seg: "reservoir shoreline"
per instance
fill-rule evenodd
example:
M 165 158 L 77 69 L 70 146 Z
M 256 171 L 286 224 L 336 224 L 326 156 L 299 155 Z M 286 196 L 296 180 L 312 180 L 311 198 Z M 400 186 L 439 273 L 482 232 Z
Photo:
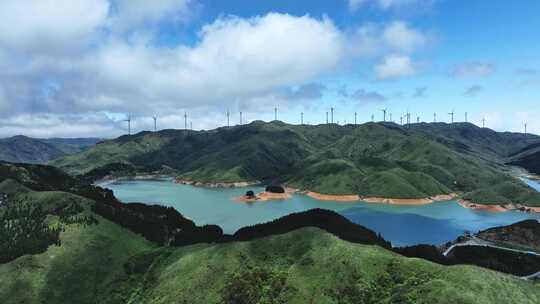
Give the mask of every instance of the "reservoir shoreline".
M 423 198 L 396 198 L 374 197 L 362 196 L 353 194 L 345 195 L 340 195 L 324 194 L 307 190 L 302 191 L 291 187 L 285 187 L 285 193 L 272 193 L 264 191 L 257 194 L 253 197 L 242 196 L 233 198 L 234 201 L 251 203 L 259 201 L 280 200 L 289 200 L 294 193 L 302 194 L 319 201 L 348 202 L 361 202 L 375 204 L 382 204 L 408 206 L 419 206 L 432 204 L 436 202 L 453 200 L 458 197 L 458 193 L 444 194 Z M 261 185 L 260 181 L 215 182 L 203 182 L 176 178 L 170 175 L 158 174 L 142 174 L 133 176 L 117 177 L 108 176 L 95 182 L 94 185 L 102 186 L 119 181 L 130 181 L 172 179 L 174 183 L 184 185 L 206 188 L 245 188 L 251 186 Z M 518 204 L 482 204 L 462 199 L 456 201 L 463 208 L 492 212 L 519 211 L 529 213 L 540 213 L 540 207 L 531 207 Z

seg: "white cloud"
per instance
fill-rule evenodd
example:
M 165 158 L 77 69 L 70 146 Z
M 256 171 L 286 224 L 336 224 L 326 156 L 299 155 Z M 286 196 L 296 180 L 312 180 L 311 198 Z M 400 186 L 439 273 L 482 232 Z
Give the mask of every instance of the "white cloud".
M 96 29 L 104 24 L 109 10 L 109 3 L 105 0 L 79 0 L 75 1 L 69 0 L 2 0 L 0 6 L 0 47 L 9 49 L 30 51 L 38 49 L 43 50 L 53 49 L 53 51 L 62 51 L 79 45 L 81 41 L 85 41 Z
M 480 78 L 489 76 L 495 73 L 496 69 L 495 65 L 490 63 L 476 62 L 468 62 L 470 63 L 465 63 L 454 66 L 451 71 L 451 75 L 458 78 Z
M 411 52 L 417 49 L 422 46 L 426 43 L 426 37 L 421 33 L 417 31 L 410 28 L 406 23 L 397 21 L 390 24 L 385 28 L 383 34 L 384 43 L 393 49 L 405 52 Z
M 396 79 L 415 74 L 415 68 L 413 63 L 410 57 L 406 56 L 396 55 L 390 55 L 385 57 L 383 61 L 379 64 L 375 66 L 375 74 L 377 79 L 382 80 L 387 80 Z
M 400 21 L 381 26 L 371 24 L 353 33 L 338 29 L 330 19 L 274 13 L 250 18 L 229 16 L 220 18 L 201 28 L 195 42 L 164 47 L 152 43 L 161 23 L 185 18 L 194 0 L 165 0 L 158 2 L 115 0 L 40 0 L 19 1 L 7 0 L 0 2 L 0 17 L 8 22 L 0 23 L 0 110 L 9 109 L 0 113 L 0 126 L 4 135 L 10 132 L 23 133 L 25 123 L 30 135 L 68 135 L 70 128 L 78 132 L 97 132 L 104 135 L 116 134 L 123 126 L 98 114 L 105 112 L 121 114 L 128 113 L 147 118 L 154 114 L 161 115 L 163 124 L 181 121 L 182 112 L 189 111 L 202 122 L 197 127 L 215 126 L 212 122 L 201 118 L 205 112 L 222 112 L 226 108 L 236 111 L 241 106 L 252 117 L 269 103 L 290 106 L 312 100 L 320 99 L 325 88 L 315 83 L 319 79 L 366 57 L 380 58 L 387 56 L 378 76 L 389 78 L 412 73 L 395 70 L 396 59 L 407 58 L 412 69 L 408 55 L 427 43 L 425 35 Z M 141 128 L 152 125 L 145 122 Z M 14 122 L 14 116 L 22 119 Z
M 383 26 L 374 24 L 367 24 L 358 28 L 351 34 L 349 38 L 351 42 L 348 51 L 351 54 L 355 56 L 364 56 L 375 57 L 391 53 L 409 54 L 414 52 L 427 44 L 431 38 L 428 35 L 411 27 L 407 23 L 400 21 L 394 21 Z

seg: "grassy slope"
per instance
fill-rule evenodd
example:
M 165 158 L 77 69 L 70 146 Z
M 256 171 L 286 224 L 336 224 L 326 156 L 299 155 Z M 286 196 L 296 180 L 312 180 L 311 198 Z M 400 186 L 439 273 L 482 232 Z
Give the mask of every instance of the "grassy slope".
M 531 283 L 517 280 L 511 277 L 469 266 L 445 267 L 420 260 L 403 258 L 378 247 L 347 243 L 317 229 L 307 228 L 284 235 L 272 237 L 250 242 L 220 245 L 193 246 L 175 250 L 166 260 L 161 260 L 152 270 L 156 273 L 148 283 L 149 290 L 138 300 L 143 303 L 219 303 L 226 288 L 236 287 L 240 290 L 250 289 L 251 281 L 239 286 L 232 286 L 226 281 L 238 273 L 247 277 L 246 265 L 268 269 L 272 273 L 284 273 L 284 292 L 274 297 L 265 297 L 279 303 L 325 303 L 358 303 L 359 298 L 368 299 L 370 294 L 375 303 L 395 302 L 399 294 L 404 303 L 534 303 L 540 300 L 540 290 Z M 193 290 L 206 290 L 204 294 L 189 292 Z
M 357 299 L 370 297 L 376 301 L 370 303 L 388 303 L 400 298 L 406 303 L 536 303 L 540 300 L 540 288 L 532 283 L 491 271 L 469 266 L 447 267 L 416 259 L 406 259 L 378 247 L 352 244 L 338 239 L 318 229 L 310 228 L 254 241 L 220 245 L 197 245 L 174 249 L 156 249 L 139 237 L 105 220 L 100 220 L 100 225 L 87 227 L 70 227 L 62 235 L 63 246 L 51 247 L 43 254 L 22 257 L 12 262 L 0 266 L 0 298 L 4 303 L 105 303 L 222 303 L 229 290 L 237 289 L 265 303 L 311 303 L 360 303 Z M 259 284 L 254 280 L 243 281 L 233 280 L 234 276 L 257 278 L 256 269 L 270 274 L 270 278 L 263 278 Z M 139 271 L 126 271 L 127 262 Z M 282 284 L 271 284 L 276 276 Z
M 234 297 L 247 297 L 250 303 L 309 303 L 313 298 L 318 303 L 361 303 L 359 299 L 372 299 L 372 303 L 408 302 L 413 303 L 537 303 L 540 299 L 540 286 L 510 276 L 471 266 L 445 267 L 422 260 L 404 258 L 379 247 L 354 244 L 343 241 L 321 230 L 313 228 L 301 229 L 287 234 L 246 242 L 199 245 L 176 248 L 157 247 L 135 234 L 93 214 L 99 220 L 99 224 L 90 225 L 64 224 L 64 230 L 61 234 L 61 246 L 50 246 L 45 253 L 24 256 L 0 266 L 0 303 L 215 303 L 234 303 Z M 0 192 L 7 192 L 32 204 L 38 204 L 51 211 L 75 201 L 83 206 L 82 214 L 92 215 L 90 208 L 93 202 L 82 197 L 58 191 L 34 192 L 10 180 L 0 183 Z M 54 216 L 48 216 L 49 225 L 58 225 L 58 219 Z
M 118 162 L 128 162 L 143 171 L 153 171 L 165 166 L 174 168 L 180 177 L 206 182 L 220 182 L 264 180 L 278 180 L 294 187 L 329 194 L 351 194 L 403 198 L 417 198 L 452 192 L 468 193 L 475 191 L 492 192 L 490 188 L 499 185 L 512 185 L 512 193 L 521 193 L 519 202 L 532 206 L 540 206 L 540 195 L 507 173 L 498 156 L 490 152 L 509 143 L 519 142 L 512 134 L 498 133 L 456 124 L 456 129 L 470 130 L 474 136 L 451 130 L 454 126 L 436 124 L 432 127 L 404 129 L 394 124 L 379 124 L 369 123 L 355 127 L 331 125 L 307 126 L 288 125 L 280 122 L 265 123 L 255 122 L 249 125 L 218 129 L 205 132 L 191 132 L 187 137 L 184 132 L 170 130 L 157 133 L 147 132 L 106 142 L 81 153 L 52 163 L 74 174 L 80 174 L 109 163 Z M 480 199 L 477 203 L 499 203 L 498 196 L 468 195 Z M 476 143 L 476 139 L 486 132 L 492 134 L 489 141 Z M 513 200 L 514 196 L 503 194 L 503 201 Z M 506 153 L 506 148 L 499 153 Z M 458 141 L 461 135 L 463 142 Z
M 132 290 L 122 265 L 134 254 L 152 249 L 156 247 L 142 238 L 117 225 L 98 217 L 100 223 L 96 225 L 84 226 L 77 224 L 63 225 L 64 230 L 61 234 L 61 246 L 50 246 L 45 253 L 34 255 L 27 255 L 5 264 L 0 264 L 0 302 L 5 303 L 75 303 L 122 303 L 121 299 Z M 53 209 L 63 207 L 66 203 L 76 201 L 85 207 L 81 215 L 92 215 L 97 218 L 89 209 L 93 202 L 78 196 L 63 192 L 52 191 L 38 192 L 27 190 L 16 193 L 16 197 L 23 198 L 25 202 L 44 206 L 44 209 Z M 4 186 L 13 189 L 14 183 L 10 181 L 0 184 L 0 191 L 7 192 Z M 50 225 L 58 225 L 58 218 L 54 216 L 49 216 L 48 221 Z

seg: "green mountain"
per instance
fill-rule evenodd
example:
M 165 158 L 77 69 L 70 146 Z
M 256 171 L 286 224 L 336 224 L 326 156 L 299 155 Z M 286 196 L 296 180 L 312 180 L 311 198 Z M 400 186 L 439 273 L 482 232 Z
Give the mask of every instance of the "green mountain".
M 447 145 L 453 145 L 455 149 L 464 152 L 475 152 L 482 156 L 495 158 L 502 161 L 510 156 L 532 144 L 540 144 L 540 136 L 529 134 L 526 137 L 524 133 L 501 132 L 497 132 L 487 128 L 482 128 L 470 123 L 455 123 L 450 125 L 445 123 L 422 123 L 418 124 L 410 124 L 412 129 L 422 132 L 431 136 L 436 140 L 445 140 Z
M 394 198 L 420 198 L 455 192 L 463 193 L 478 203 L 505 203 L 510 202 L 532 206 L 540 206 L 540 195 L 509 174 L 503 160 L 511 143 L 517 149 L 528 144 L 520 141 L 523 137 L 518 134 L 496 132 L 467 124 L 420 124 L 405 128 L 392 123 L 369 123 L 357 126 L 321 125 L 291 125 L 276 121 L 268 123 L 258 121 L 247 125 L 204 131 L 167 130 L 155 133 L 144 132 L 103 142 L 79 153 L 51 163 L 74 175 L 83 175 L 92 180 L 108 175 L 130 175 L 136 172 L 172 172 L 180 178 L 208 183 L 246 181 L 280 182 L 296 188 L 327 194 L 355 194 Z M 499 185 L 510 192 L 490 195 L 493 188 Z
M 72 178 L 51 167 L 1 163 L 0 168 L 0 233 L 0 303 L 7 303 L 254 303 L 538 303 L 540 299 L 540 286 L 536 283 L 494 271 L 466 265 L 456 266 L 443 266 L 416 258 L 406 258 L 377 245 L 350 243 L 320 229 L 307 227 L 264 237 L 240 242 L 208 243 L 200 238 L 195 245 L 169 246 L 147 240 L 151 235 L 142 236 L 133 232 L 134 222 L 151 223 L 147 228 L 158 227 L 164 231 L 176 223 L 186 223 L 186 219 L 165 217 L 158 214 L 166 209 L 153 206 L 131 206 L 118 203 L 103 190 Z M 117 217 L 108 220 L 95 211 L 97 205 L 108 206 L 121 213 L 126 207 L 137 215 L 126 222 Z M 265 234 L 272 227 L 272 223 L 245 229 L 244 238 L 255 232 Z M 277 229 L 283 229 L 283 220 L 278 220 Z
M 19 135 L 13 137 L 0 139 L 0 160 L 12 162 L 31 163 L 44 163 L 72 154 L 78 153 L 100 141 L 100 139 L 94 138 L 81 138 L 65 139 L 61 138 L 41 139 L 37 139 Z

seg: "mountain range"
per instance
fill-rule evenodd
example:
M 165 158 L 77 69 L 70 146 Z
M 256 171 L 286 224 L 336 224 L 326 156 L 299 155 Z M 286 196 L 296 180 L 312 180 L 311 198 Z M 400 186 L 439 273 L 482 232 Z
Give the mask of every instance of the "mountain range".
M 52 160 L 60 158 L 70 154 L 78 153 L 102 140 L 95 138 L 60 138 L 38 139 L 19 135 L 11 137 L 0 139 L 0 160 L 12 162 L 29 163 L 46 163 Z
M 540 142 L 540 136 L 513 133 L 501 133 L 467 123 L 425 123 L 402 126 L 392 123 L 367 123 L 360 125 L 292 125 L 277 121 L 268 123 L 256 121 L 250 124 L 207 131 L 173 130 L 140 133 L 102 142 L 84 151 L 50 162 L 69 173 L 93 180 L 109 175 L 130 175 L 138 173 L 161 173 L 174 174 L 178 179 L 204 183 L 254 181 L 266 183 L 282 183 L 290 187 L 326 194 L 356 194 L 365 197 L 404 198 L 422 198 L 458 192 L 464 198 L 478 203 L 493 204 L 520 204 L 530 206 L 540 206 L 540 195 L 517 178 L 511 167 L 506 164 L 514 153 Z

